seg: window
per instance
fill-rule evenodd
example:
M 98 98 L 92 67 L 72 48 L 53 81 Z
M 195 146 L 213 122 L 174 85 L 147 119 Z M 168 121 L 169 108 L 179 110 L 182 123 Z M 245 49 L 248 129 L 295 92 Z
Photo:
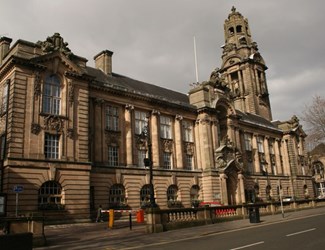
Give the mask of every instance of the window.
M 274 155 L 274 144 L 273 140 L 269 140 L 269 151 L 271 155 Z
M 115 184 L 110 188 L 109 195 L 109 208 L 118 208 L 125 207 L 126 205 L 125 187 L 121 184 Z
M 171 153 L 167 152 L 164 152 L 163 155 L 163 168 L 166 169 L 171 169 L 172 167 L 171 160 L 172 156 L 171 158 Z
M 119 129 L 119 114 L 118 109 L 119 108 L 108 105 L 107 107 L 106 105 L 106 129 L 109 130 L 114 131 L 118 131 Z
M 48 181 L 44 183 L 43 183 L 39 190 L 38 197 L 38 199 L 39 209 L 46 210 L 54 210 L 63 209 L 62 202 L 62 190 L 61 186 L 58 182 L 54 181 Z
M 59 135 L 55 135 L 47 133 L 45 133 L 45 143 L 44 150 L 45 158 L 50 159 L 59 159 Z
M 8 95 L 8 86 L 10 86 L 6 83 L 3 88 L 2 94 L 1 107 L 1 114 L 3 114 L 7 112 Z
M 60 82 L 59 78 L 55 75 L 50 75 L 52 76 L 47 77 L 45 81 L 43 95 L 43 112 L 47 114 L 59 115 L 60 113 L 61 96 L 60 89 Z
M 182 122 L 183 128 L 183 140 L 187 142 L 193 142 L 193 126 L 192 122 L 183 120 Z
M 135 134 L 141 135 L 140 134 L 142 133 L 143 129 L 144 128 L 148 125 L 147 120 L 147 116 L 149 115 L 145 112 L 137 111 L 135 111 Z
M 257 139 L 258 152 L 260 153 L 264 153 L 263 138 L 264 137 L 258 136 Z
M 242 31 L 242 26 L 241 25 L 237 25 L 236 27 L 236 31 L 237 33 L 241 33 Z
M 150 185 L 148 184 L 146 185 L 145 185 L 141 188 L 140 193 L 140 205 L 142 208 L 146 207 L 150 205 Z
M 244 136 L 245 146 L 245 150 L 250 151 L 252 151 L 251 134 L 245 133 Z
M 108 149 L 108 165 L 111 166 L 118 166 L 118 147 L 116 146 L 109 146 Z
M 138 166 L 141 167 L 145 167 L 144 162 L 145 157 L 146 159 L 146 150 L 138 150 Z
M 185 169 L 188 170 L 192 170 L 193 168 L 193 156 L 188 154 L 186 154 L 186 164 Z
M 177 195 L 178 189 L 176 185 L 172 185 L 168 187 L 167 192 L 167 200 L 170 201 L 177 201 Z
M 6 148 L 6 139 L 5 134 L 2 134 L 0 137 L 0 159 L 2 160 L 6 158 L 6 154 L 5 156 L 6 151 L 5 146 Z
M 162 116 L 160 118 L 160 134 L 161 138 L 170 139 L 172 139 L 171 132 L 171 119 L 170 117 Z
M 199 199 L 199 191 L 200 189 L 198 185 L 193 185 L 190 190 L 190 198 L 191 202 L 196 201 Z

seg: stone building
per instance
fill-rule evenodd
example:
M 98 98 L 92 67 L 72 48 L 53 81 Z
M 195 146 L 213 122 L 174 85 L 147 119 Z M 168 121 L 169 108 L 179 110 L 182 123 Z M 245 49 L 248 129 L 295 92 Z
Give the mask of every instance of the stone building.
M 112 52 L 106 49 L 95 56 L 95 68 L 87 66 L 87 60 L 73 53 L 58 32 L 45 40 L 36 43 L 20 40 L 11 45 L 12 39 L 5 37 L 0 38 L 1 154 L 1 191 L 7 194 L 7 213 L 15 213 L 15 186 L 20 185 L 23 189 L 19 196 L 19 212 L 24 213 L 43 211 L 47 213 L 61 213 L 64 218 L 87 219 L 94 208 L 100 204 L 105 208 L 126 208 L 137 209 L 147 204 L 150 191 L 150 172 L 144 163 L 150 150 L 152 166 L 154 195 L 159 208 L 178 207 L 189 207 L 199 201 L 217 201 L 225 205 L 240 204 L 258 201 L 279 200 L 279 189 L 283 195 L 290 195 L 300 199 L 314 195 L 312 179 L 307 167 L 304 146 L 305 134 L 295 116 L 285 122 L 273 121 L 265 72 L 267 67 L 251 35 L 247 19 L 233 8 L 224 24 L 225 40 L 220 68 L 215 69 L 207 81 L 193 84 L 187 95 L 126 77 L 112 72 Z

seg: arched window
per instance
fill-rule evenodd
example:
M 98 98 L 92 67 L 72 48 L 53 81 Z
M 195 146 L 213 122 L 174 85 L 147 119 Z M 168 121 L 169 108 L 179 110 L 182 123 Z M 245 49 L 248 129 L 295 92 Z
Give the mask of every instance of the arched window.
M 62 188 L 60 184 L 58 182 L 54 181 L 48 181 L 44 183 L 43 183 L 39 190 L 38 197 L 38 199 L 39 209 L 44 210 L 54 210 L 63 209 Z
M 193 185 L 190 190 L 190 196 L 191 206 L 194 207 L 198 207 L 199 205 L 199 191 L 200 189 L 198 185 Z
M 234 28 L 232 27 L 231 26 L 228 30 L 229 35 L 233 35 L 234 33 Z
M 181 202 L 177 200 L 178 194 L 177 196 L 178 191 L 178 187 L 175 185 L 170 185 L 167 190 L 167 203 L 168 207 L 181 207 Z
M 141 188 L 140 193 L 140 206 L 143 207 L 148 207 L 150 204 L 150 185 L 148 184 L 146 185 L 145 185 Z
M 127 206 L 126 202 L 125 189 L 123 185 L 121 184 L 116 184 L 112 185 L 109 191 L 109 208 L 122 208 Z
M 242 26 L 241 25 L 237 25 L 236 28 L 236 32 L 238 33 L 242 32 Z
M 57 75 L 52 75 L 47 77 L 44 84 L 43 95 L 43 109 L 42 111 L 47 114 L 59 115 L 60 113 L 61 96 L 60 81 Z

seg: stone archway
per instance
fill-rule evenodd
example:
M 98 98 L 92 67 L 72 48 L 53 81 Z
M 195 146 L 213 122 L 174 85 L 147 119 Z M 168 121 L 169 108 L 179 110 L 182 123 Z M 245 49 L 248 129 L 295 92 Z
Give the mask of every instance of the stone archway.
M 234 205 L 238 204 L 238 194 L 239 189 L 238 176 L 236 172 L 235 171 L 231 171 L 231 173 L 228 173 L 227 184 L 227 191 L 228 205 Z

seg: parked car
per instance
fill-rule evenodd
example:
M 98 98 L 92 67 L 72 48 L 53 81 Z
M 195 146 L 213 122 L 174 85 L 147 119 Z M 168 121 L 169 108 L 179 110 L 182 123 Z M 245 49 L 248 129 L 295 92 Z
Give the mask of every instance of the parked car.
M 283 196 L 282 199 L 283 202 L 287 202 L 294 201 L 293 197 L 291 196 Z
M 219 202 L 217 201 L 213 201 L 211 202 L 201 202 L 199 205 L 199 207 L 214 207 L 221 206 L 223 205 Z

